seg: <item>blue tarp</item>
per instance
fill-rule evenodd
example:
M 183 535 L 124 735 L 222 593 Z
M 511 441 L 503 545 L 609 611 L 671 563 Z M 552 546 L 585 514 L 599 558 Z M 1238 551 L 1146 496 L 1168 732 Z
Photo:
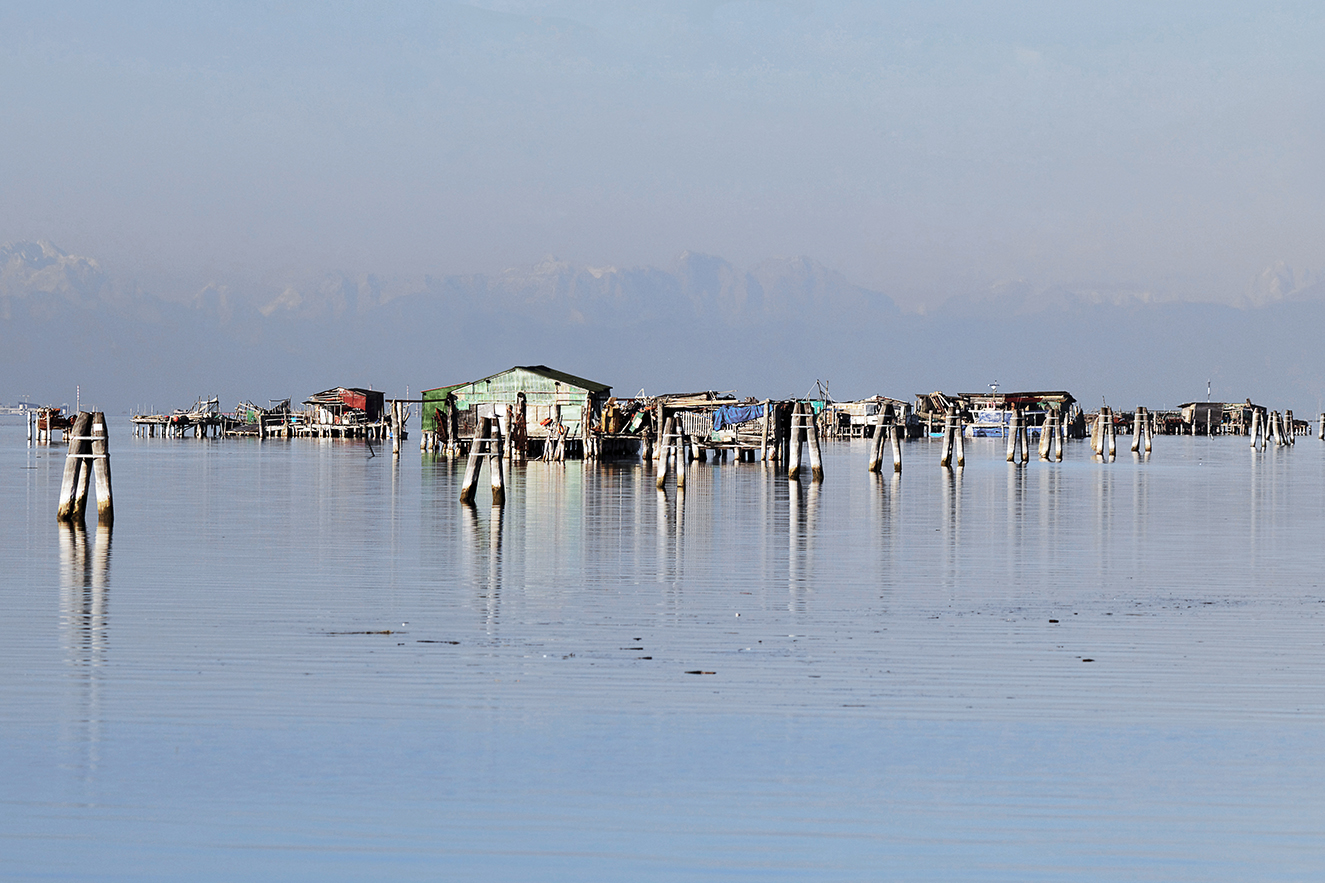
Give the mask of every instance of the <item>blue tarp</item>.
M 764 405 L 750 405 L 746 406 L 721 406 L 713 412 L 713 429 L 717 431 L 723 428 L 764 417 Z

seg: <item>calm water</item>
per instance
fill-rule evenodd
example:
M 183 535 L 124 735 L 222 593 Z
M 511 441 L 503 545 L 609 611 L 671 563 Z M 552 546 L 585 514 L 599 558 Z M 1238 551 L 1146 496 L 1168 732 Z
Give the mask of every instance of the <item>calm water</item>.
M 396 464 L 353 443 L 132 440 L 126 425 L 111 428 L 117 519 L 114 533 L 72 534 L 54 521 L 63 452 L 25 447 L 22 425 L 0 428 L 0 879 L 557 880 L 1320 880 L 1325 871 L 1325 449 L 1318 440 L 1253 455 L 1242 441 L 1160 437 L 1148 461 L 1091 462 L 1086 442 L 1071 444 L 1065 463 L 1009 467 L 996 441 L 971 442 L 960 476 L 939 469 L 937 444 L 911 442 L 902 479 L 867 475 L 865 442 L 829 446 L 823 485 L 794 484 L 756 464 L 693 465 L 683 500 L 638 465 L 533 464 L 517 469 L 505 511 L 456 503 L 461 468 L 411 451 Z

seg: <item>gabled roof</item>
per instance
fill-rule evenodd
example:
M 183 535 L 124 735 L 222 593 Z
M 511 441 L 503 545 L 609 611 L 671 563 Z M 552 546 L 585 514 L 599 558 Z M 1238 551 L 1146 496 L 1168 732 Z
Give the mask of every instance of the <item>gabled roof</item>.
M 517 370 L 522 370 L 542 376 L 557 382 L 564 383 L 594 392 L 600 393 L 610 391 L 610 385 L 599 383 L 540 365 L 533 366 L 514 366 L 510 369 L 473 381 L 475 383 L 480 383 Z

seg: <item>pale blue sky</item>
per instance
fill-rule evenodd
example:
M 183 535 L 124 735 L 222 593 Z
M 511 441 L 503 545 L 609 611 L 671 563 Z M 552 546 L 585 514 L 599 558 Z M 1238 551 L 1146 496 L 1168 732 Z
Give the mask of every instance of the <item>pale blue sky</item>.
M 912 306 L 1020 276 L 1039 284 L 1123 284 L 1171 296 L 1233 301 L 1262 268 L 1278 260 L 1300 269 L 1325 269 L 1325 59 L 1325 16 L 1318 4 L 839 3 L 827 2 L 648 3 L 556 2 L 347 4 L 297 3 L 10 3 L 0 9 L 0 240 L 45 238 L 132 272 L 193 278 L 332 269 L 386 273 L 490 272 L 549 254 L 596 264 L 665 264 L 686 248 L 748 264 L 773 255 L 807 254 Z

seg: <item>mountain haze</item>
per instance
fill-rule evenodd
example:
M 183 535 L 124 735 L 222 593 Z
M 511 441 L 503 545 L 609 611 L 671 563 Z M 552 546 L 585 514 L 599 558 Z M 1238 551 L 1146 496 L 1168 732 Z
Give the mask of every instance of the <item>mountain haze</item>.
M 399 276 L 326 272 L 257 283 L 236 278 L 215 278 L 191 291 L 159 288 L 109 270 L 100 258 L 69 254 L 48 242 L 17 242 L 0 247 L 0 401 L 68 402 L 78 384 L 84 400 L 113 411 L 144 406 L 174 408 L 215 393 L 228 408 L 237 399 L 296 398 L 335 384 L 373 386 L 394 395 L 483 376 L 516 364 L 545 364 L 611 384 L 621 394 L 716 388 L 762 397 L 802 395 L 821 379 L 839 399 L 881 393 L 902 397 L 933 389 L 972 390 L 998 379 L 1004 388 L 1067 388 L 1086 402 L 1161 407 L 1203 397 L 1208 378 L 1218 399 L 1252 399 L 1310 414 L 1318 408 L 1325 370 L 1312 339 L 1325 320 L 1325 287 L 1314 274 L 1273 266 L 1251 283 L 1245 307 L 1165 300 L 1139 287 L 1003 282 L 955 297 L 928 314 L 904 314 L 887 294 L 854 285 L 841 274 L 807 257 L 767 259 L 745 270 L 718 256 L 684 251 L 669 268 L 588 266 L 551 257 L 493 274 Z

